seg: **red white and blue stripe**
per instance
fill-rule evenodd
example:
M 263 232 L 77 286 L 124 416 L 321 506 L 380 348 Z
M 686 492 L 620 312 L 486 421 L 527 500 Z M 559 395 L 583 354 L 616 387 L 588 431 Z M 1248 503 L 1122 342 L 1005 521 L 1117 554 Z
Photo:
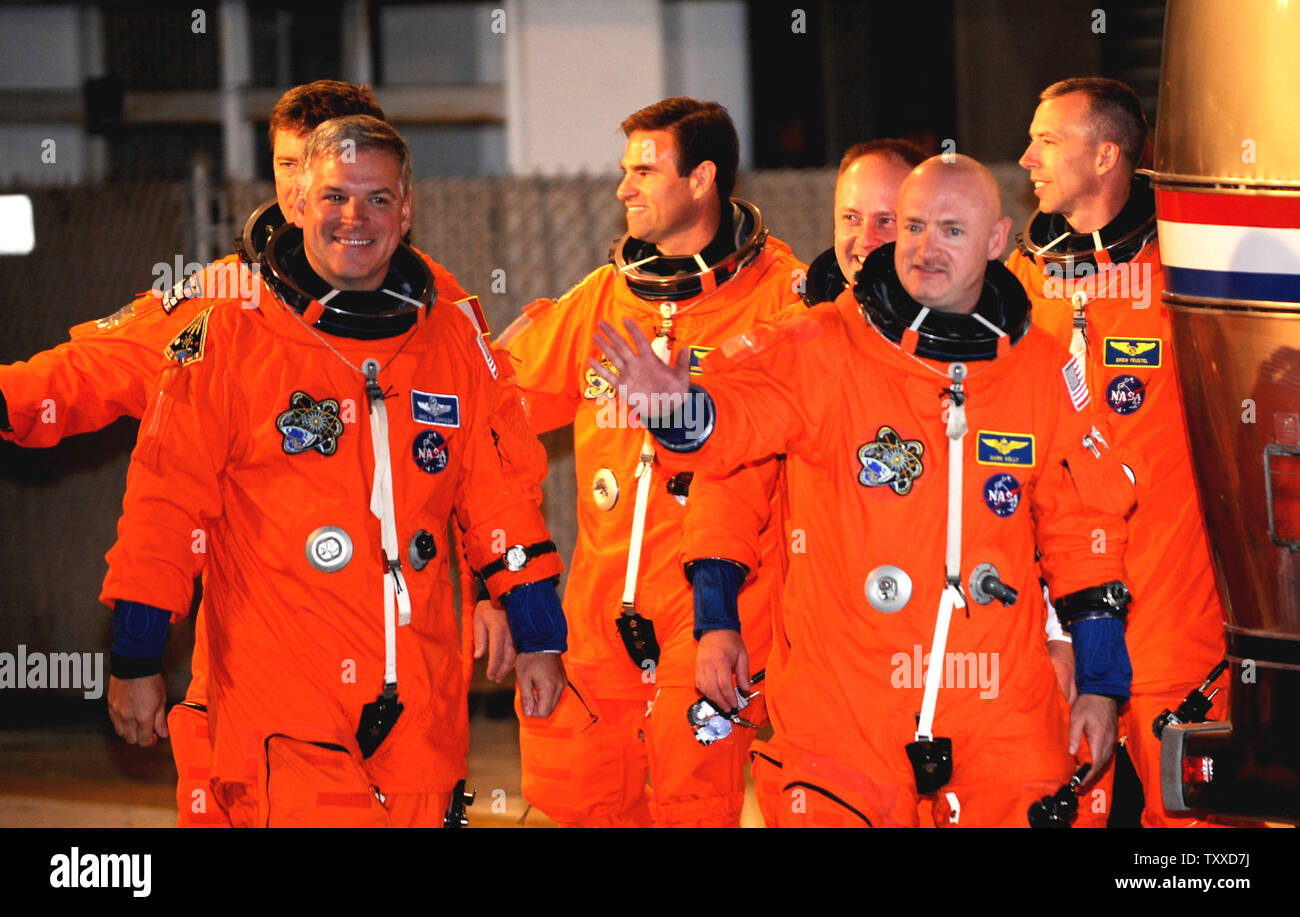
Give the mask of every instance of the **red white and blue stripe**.
M 1195 298 L 1300 303 L 1300 196 L 1237 195 L 1176 191 L 1157 191 L 1158 234 L 1166 288 L 1169 292 Z

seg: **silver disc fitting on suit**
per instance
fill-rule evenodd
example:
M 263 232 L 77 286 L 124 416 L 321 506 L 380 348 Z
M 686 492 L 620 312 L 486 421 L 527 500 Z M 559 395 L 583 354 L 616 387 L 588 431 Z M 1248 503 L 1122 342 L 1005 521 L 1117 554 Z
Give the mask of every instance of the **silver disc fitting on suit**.
M 912 592 L 912 582 L 910 577 L 902 568 L 892 565 L 881 565 L 870 572 L 866 580 L 865 589 L 866 598 L 873 608 L 883 613 L 894 613 L 903 609 L 911 598 Z

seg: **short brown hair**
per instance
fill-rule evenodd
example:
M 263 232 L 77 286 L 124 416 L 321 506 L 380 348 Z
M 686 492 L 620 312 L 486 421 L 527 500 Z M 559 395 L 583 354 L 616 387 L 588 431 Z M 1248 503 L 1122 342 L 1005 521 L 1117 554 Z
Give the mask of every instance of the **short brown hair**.
M 382 121 L 387 119 L 368 85 L 359 85 L 336 80 L 318 80 L 313 82 L 296 86 L 284 93 L 272 109 L 269 126 L 269 137 L 273 146 L 277 131 L 283 130 L 296 134 L 308 134 L 324 121 L 350 115 L 368 115 Z
M 1137 167 L 1142 157 L 1148 133 L 1148 123 L 1139 98 L 1133 89 L 1120 81 L 1098 77 L 1077 77 L 1059 81 L 1049 86 L 1039 96 L 1040 102 L 1077 92 L 1085 93 L 1089 100 L 1089 136 L 1094 143 L 1113 142 L 1117 144 L 1130 170 Z
M 389 153 L 398 161 L 400 172 L 400 192 L 404 198 L 411 193 L 412 167 L 409 147 L 399 133 L 386 122 L 368 115 L 353 115 L 323 121 L 310 135 L 304 146 L 298 180 L 305 187 L 315 160 L 328 156 L 339 156 L 346 151 L 353 152 L 376 150 Z
M 635 112 L 622 122 L 621 128 L 627 137 L 634 131 L 668 131 L 674 139 L 677 149 L 679 175 L 685 176 L 704 160 L 712 161 L 716 168 L 715 182 L 721 202 L 729 201 L 734 187 L 738 168 L 739 144 L 734 126 L 727 110 L 717 102 L 698 100 L 686 97 L 671 97 Z
M 839 164 L 838 175 L 842 175 L 857 160 L 869 155 L 891 155 L 897 158 L 910 168 L 918 167 L 927 157 L 918 145 L 909 140 L 898 138 L 883 138 L 855 144 L 846 150 Z

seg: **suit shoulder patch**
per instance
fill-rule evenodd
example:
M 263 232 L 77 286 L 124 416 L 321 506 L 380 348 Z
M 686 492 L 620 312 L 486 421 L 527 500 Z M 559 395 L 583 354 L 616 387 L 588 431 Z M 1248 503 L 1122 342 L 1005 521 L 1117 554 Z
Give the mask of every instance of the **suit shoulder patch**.
M 167 359 L 182 365 L 198 362 L 203 359 L 210 316 L 213 308 L 209 307 L 196 316 L 167 346 L 163 353 Z

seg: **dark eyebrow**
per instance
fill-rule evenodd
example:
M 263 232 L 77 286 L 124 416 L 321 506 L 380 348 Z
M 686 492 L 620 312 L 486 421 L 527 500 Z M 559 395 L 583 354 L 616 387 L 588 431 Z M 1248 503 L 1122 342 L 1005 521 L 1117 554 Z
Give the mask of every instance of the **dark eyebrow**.
M 378 194 L 382 194 L 390 196 L 397 196 L 396 192 L 390 189 L 381 187 L 364 192 L 362 196 L 372 196 Z M 321 188 L 321 190 L 326 192 L 348 194 L 348 190 L 340 186 L 328 185 Z

